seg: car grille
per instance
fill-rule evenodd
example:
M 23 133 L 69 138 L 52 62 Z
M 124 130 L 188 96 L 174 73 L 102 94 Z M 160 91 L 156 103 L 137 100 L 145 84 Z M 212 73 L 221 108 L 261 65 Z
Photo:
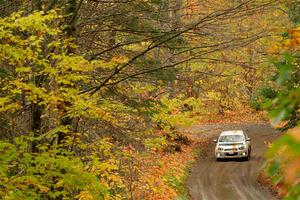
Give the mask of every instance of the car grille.
M 224 151 L 237 151 L 239 149 L 235 148 L 231 148 L 233 149 L 224 149 Z
M 226 156 L 234 156 L 238 155 L 238 152 L 234 152 L 236 153 L 225 153 Z

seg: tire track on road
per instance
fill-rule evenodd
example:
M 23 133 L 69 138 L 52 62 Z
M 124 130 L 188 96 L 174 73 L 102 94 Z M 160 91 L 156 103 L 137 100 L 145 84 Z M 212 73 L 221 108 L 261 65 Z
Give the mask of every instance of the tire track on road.
M 266 150 L 265 141 L 272 141 L 277 138 L 280 134 L 265 123 L 247 124 L 222 124 L 200 125 L 194 126 L 190 128 L 191 133 L 202 139 L 205 138 L 211 140 L 217 137 L 220 132 L 224 130 L 231 130 L 238 129 L 247 130 L 248 135 L 252 140 L 252 158 L 248 161 L 242 161 L 233 159 L 217 162 L 214 156 L 214 150 L 215 144 L 211 142 L 209 149 L 207 151 L 208 153 L 206 157 L 201 157 L 194 166 L 188 179 L 187 184 L 190 194 L 191 200 L 269 200 L 278 200 L 268 190 L 257 183 L 257 178 L 263 166 L 264 159 L 263 157 Z

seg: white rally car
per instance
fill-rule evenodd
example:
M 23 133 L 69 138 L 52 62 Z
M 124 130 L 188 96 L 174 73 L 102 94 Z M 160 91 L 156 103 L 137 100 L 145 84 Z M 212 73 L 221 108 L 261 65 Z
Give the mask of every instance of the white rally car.
M 251 155 L 251 144 L 250 142 L 251 140 L 244 131 L 240 130 L 232 130 L 228 131 L 223 131 L 220 135 L 218 139 L 213 141 L 216 143 L 215 151 L 215 155 L 217 160 L 218 161 L 224 158 L 242 158 L 246 160 L 249 160 Z

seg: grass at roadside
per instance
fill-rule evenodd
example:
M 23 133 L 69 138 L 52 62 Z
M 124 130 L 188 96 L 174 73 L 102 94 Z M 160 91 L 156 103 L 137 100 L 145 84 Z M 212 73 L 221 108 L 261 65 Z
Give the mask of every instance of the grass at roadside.
M 276 184 L 273 183 L 270 177 L 267 176 L 263 170 L 259 175 L 257 179 L 258 183 L 263 186 L 269 189 L 272 194 L 279 197 L 281 199 L 283 199 L 287 192 L 284 187 L 282 182 L 280 182 Z
M 183 170 L 183 173 L 179 176 L 176 175 L 176 171 L 173 169 L 172 168 L 166 176 L 166 180 L 168 185 L 176 190 L 177 196 L 175 199 L 176 200 L 188 200 L 189 196 L 188 191 L 186 186 L 186 182 L 193 164 L 200 155 L 200 150 L 199 148 L 194 146 L 193 153 L 194 159 L 186 163 Z
M 134 163 L 132 176 L 129 176 L 128 183 L 132 187 L 131 194 L 132 199 L 159 200 L 188 200 L 188 192 L 186 188 L 186 181 L 190 170 L 193 163 L 195 162 L 197 155 L 199 155 L 199 149 L 197 151 L 198 143 L 192 141 L 189 145 L 181 144 L 180 151 L 170 152 L 150 152 L 143 156 L 133 162 Z M 135 159 L 138 157 L 136 154 L 138 152 L 132 152 Z

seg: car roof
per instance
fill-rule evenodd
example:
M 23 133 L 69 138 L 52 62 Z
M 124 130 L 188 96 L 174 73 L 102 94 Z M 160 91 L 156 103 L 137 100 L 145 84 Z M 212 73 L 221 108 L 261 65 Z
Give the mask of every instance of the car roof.
M 229 130 L 227 131 L 220 132 L 222 133 L 219 135 L 244 135 L 244 134 L 243 130 Z

